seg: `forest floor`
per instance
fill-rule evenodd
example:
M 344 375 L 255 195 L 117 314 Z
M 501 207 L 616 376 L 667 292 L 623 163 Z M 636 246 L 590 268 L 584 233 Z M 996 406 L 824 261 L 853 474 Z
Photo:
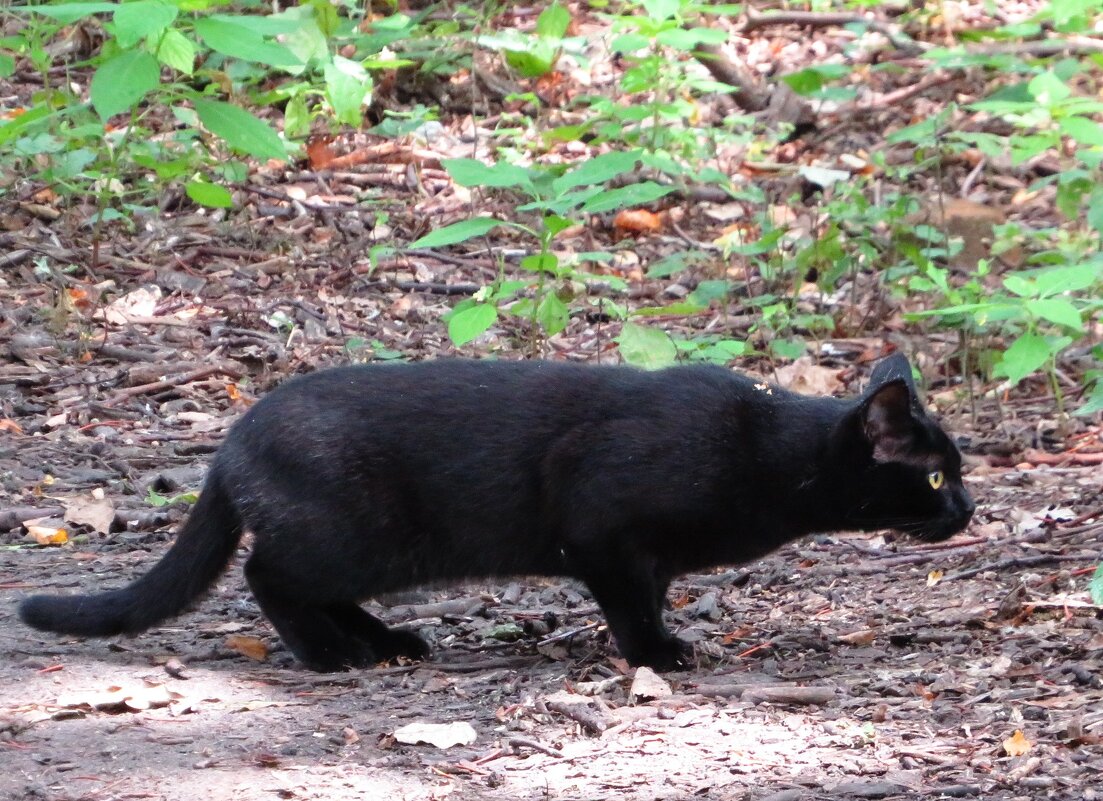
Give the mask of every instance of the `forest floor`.
M 878 355 L 900 347 L 920 364 L 933 403 L 961 443 L 978 512 L 968 530 L 945 544 L 920 544 L 886 534 L 821 536 L 786 547 L 753 564 L 681 579 L 671 588 L 668 625 L 696 647 L 698 665 L 657 679 L 622 662 L 589 595 L 572 582 L 528 580 L 418 591 L 371 602 L 380 617 L 418 628 L 434 646 L 433 661 L 324 675 L 307 672 L 285 651 L 243 584 L 239 558 L 197 609 L 137 637 L 92 641 L 42 635 L 18 623 L 16 601 L 30 591 L 90 592 L 126 583 L 164 553 L 224 432 L 248 405 L 287 376 L 336 363 L 455 355 L 441 317 L 461 295 L 496 279 L 500 257 L 515 264 L 517 242 L 495 239 L 493 249 L 386 255 L 373 269 L 366 254 L 375 244 L 399 245 L 468 213 L 472 199 L 439 169 L 439 157 L 471 155 L 472 118 L 456 117 L 433 145 L 383 143 L 352 136 L 335 144 L 363 157 L 343 171 L 263 166 L 239 192 L 233 213 L 199 211 L 169 191 L 158 215 L 110 228 L 93 249 L 86 208 L 27 201 L 2 207 L 0 319 L 0 798 L 13 800 L 374 799 L 763 799 L 1103 798 L 1103 622 L 1086 589 L 1103 549 L 1103 444 L 1097 418 L 1074 418 L 1063 427 L 1044 381 L 1029 380 L 999 400 L 991 385 L 964 395 L 945 362 L 957 335 L 908 327 L 900 319 L 908 303 L 867 273 L 838 296 L 807 300 L 841 324 L 788 372 L 758 358 L 735 365 L 808 392 L 854 393 Z M 733 201 L 675 198 L 663 207 L 664 228 L 632 238 L 600 218 L 564 241 L 577 250 L 611 249 L 629 290 L 614 298 L 631 307 L 676 301 L 705 279 L 755 280 L 718 255 L 667 278 L 647 278 L 645 267 L 690 245 L 713 242 L 738 212 Z M 883 135 L 984 88 L 964 73 L 933 82 L 906 103 L 879 103 L 842 121 L 825 116 L 813 133 L 771 155 L 804 162 L 885 148 Z M 619 323 L 601 314 L 576 314 L 563 332 L 545 340 L 509 316 L 459 353 L 613 363 Z M 968 163 L 946 165 L 947 187 L 974 186 L 952 209 L 967 230 L 983 205 L 1017 220 L 1052 215 L 1051 189 L 1016 201 L 1039 163 L 989 166 L 979 181 Z M 839 29 L 788 29 L 748 37 L 746 57 L 813 61 L 817 41 L 834 50 Z M 655 320 L 671 330 L 746 335 L 750 313 L 715 303 L 707 314 Z M 409 744 L 410 723 L 459 742 Z M 791 175 L 772 194 L 780 204 L 792 190 Z M 495 133 L 488 128 L 477 139 L 484 154 Z M 868 86 L 875 100 L 900 87 Z

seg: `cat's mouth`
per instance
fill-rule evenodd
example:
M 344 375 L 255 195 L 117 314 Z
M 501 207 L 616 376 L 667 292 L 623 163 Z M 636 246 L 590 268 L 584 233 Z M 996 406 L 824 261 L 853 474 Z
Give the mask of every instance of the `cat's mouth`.
M 933 543 L 945 541 L 966 528 L 968 521 L 960 522 L 955 521 L 943 524 L 927 525 L 916 530 L 903 532 L 909 536 L 920 541 Z
M 971 512 L 954 518 L 935 520 L 926 519 L 920 520 L 881 520 L 879 526 L 867 526 L 866 530 L 877 528 L 889 529 L 915 540 L 932 543 L 945 541 L 966 528 L 972 516 Z

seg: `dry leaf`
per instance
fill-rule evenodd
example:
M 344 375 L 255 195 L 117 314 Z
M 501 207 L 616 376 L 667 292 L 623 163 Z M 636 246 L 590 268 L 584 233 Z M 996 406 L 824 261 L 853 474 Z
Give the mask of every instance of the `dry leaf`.
M 838 377 L 838 369 L 825 367 L 815 364 L 809 356 L 799 358 L 791 364 L 776 370 L 779 385 L 797 393 L 821 396 L 833 394 L 842 388 L 842 383 Z
M 944 575 L 944 571 L 938 569 L 930 571 L 927 576 L 927 586 L 932 587 L 940 582 Z
M 19 425 L 19 424 L 12 420 L 7 418 L 0 419 L 0 431 L 6 431 L 15 434 L 22 434 L 23 430 Z
M 225 646 L 255 661 L 266 661 L 268 654 L 268 648 L 266 644 L 258 638 L 252 636 L 232 634 L 226 637 L 224 641 Z
M 82 693 L 58 699 L 60 705 L 69 708 L 81 708 L 109 712 L 144 711 L 150 709 L 160 708 L 179 703 L 185 696 L 159 684 L 143 684 L 129 687 L 110 686 L 105 690 Z
M 644 209 L 624 209 L 614 217 L 614 227 L 623 232 L 641 234 L 659 231 L 662 227 L 662 222 L 658 215 Z
M 110 528 L 115 516 L 115 510 L 112 503 L 108 500 L 84 499 L 79 498 L 64 502 L 65 513 L 64 518 L 66 522 L 75 525 L 86 525 L 98 532 L 106 534 L 110 532 Z
M 40 525 L 25 523 L 29 535 L 40 545 L 61 545 L 68 542 L 68 534 L 66 529 L 47 525 Z
M 469 745 L 475 742 L 477 738 L 477 734 L 472 726 L 466 722 L 454 722 L 446 724 L 424 723 L 415 723 L 404 726 L 396 730 L 393 735 L 398 742 L 413 745 L 421 743 L 427 743 L 441 749 L 445 749 L 458 745 Z
M 153 317 L 162 296 L 161 287 L 153 286 L 136 289 L 116 299 L 106 306 L 102 312 L 96 315 L 115 325 L 123 325 L 129 322 L 130 317 Z
M 643 666 L 636 669 L 630 691 L 630 698 L 636 702 L 652 700 L 672 696 L 672 690 L 669 684 L 648 667 Z
M 311 169 L 316 170 L 324 169 L 329 166 L 336 156 L 329 144 L 333 141 L 332 137 L 324 136 L 314 136 L 309 139 L 306 145 L 306 149 Z
M 871 629 L 857 631 L 839 636 L 838 640 L 847 644 L 859 646 L 863 646 L 871 644 L 876 639 L 876 631 Z
M 1007 755 L 1012 757 L 1024 755 L 1031 749 L 1032 744 L 1023 734 L 1021 730 L 1016 730 L 1011 737 L 1003 741 L 1002 746 Z

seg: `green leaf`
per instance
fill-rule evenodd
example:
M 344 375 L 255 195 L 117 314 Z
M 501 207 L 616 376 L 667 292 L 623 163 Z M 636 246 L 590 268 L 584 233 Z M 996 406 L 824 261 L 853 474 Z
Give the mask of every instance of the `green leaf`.
M 0 53 L 0 77 L 7 77 L 14 73 L 15 65 L 14 57 Z
M 71 23 L 83 18 L 99 13 L 106 13 L 115 11 L 119 5 L 114 2 L 79 2 L 54 5 L 14 6 L 10 8 L 11 11 L 27 13 L 35 13 L 55 19 L 65 24 Z
M 285 114 L 284 125 L 285 135 L 290 138 L 299 138 L 307 136 L 310 131 L 310 116 L 304 95 L 298 94 L 291 98 L 285 107 L 284 116 Z
M 1047 107 L 1051 107 L 1068 98 L 1071 93 L 1069 86 L 1051 71 L 1039 74 L 1029 82 L 1028 90 L 1040 105 Z
M 621 152 L 613 151 L 588 160 L 556 179 L 552 185 L 554 192 L 559 195 L 574 187 L 602 184 L 615 177 L 635 169 L 639 159 L 639 151 L 629 151 Z
M 525 50 L 503 49 L 507 63 L 523 77 L 528 78 L 537 78 L 545 75 L 552 71 L 557 60 L 559 49 L 553 44 L 544 40 L 537 39 L 529 43 Z
M 146 37 L 158 35 L 174 21 L 178 14 L 178 8 L 160 0 L 139 0 L 135 2 L 123 3 L 117 6 L 114 16 L 115 33 L 118 44 L 125 49 L 131 47 Z
M 560 39 L 566 34 L 571 20 L 569 11 L 558 3 L 554 2 L 538 16 L 535 28 L 537 35 L 555 39 Z
M 677 347 L 668 334 L 660 329 L 647 327 L 626 321 L 621 333 L 616 339 L 621 354 L 627 363 L 648 369 L 657 369 L 674 364 L 677 356 Z
M 221 54 L 274 67 L 296 67 L 302 64 L 301 59 L 284 46 L 267 41 L 252 28 L 219 18 L 199 18 L 195 24 L 195 31 L 208 47 Z
M 1095 381 L 1090 395 L 1083 405 L 1074 412 L 1074 414 L 1084 416 L 1094 414 L 1103 410 L 1103 376 L 1099 376 Z
M 1079 311 L 1070 301 L 1060 298 L 1030 299 L 1026 304 L 1027 309 L 1035 315 L 1049 321 L 1078 331 L 1082 331 L 1082 319 Z
M 476 159 L 460 158 L 458 159 L 444 159 L 441 163 L 454 181 L 465 187 L 491 187 L 498 188 L 531 187 L 532 183 L 528 170 L 504 162 L 488 165 Z
M 563 231 L 576 224 L 570 220 L 555 214 L 550 214 L 544 217 L 543 222 L 544 227 L 548 232 L 551 238 L 553 238 Z
M 227 142 L 232 148 L 262 160 L 271 159 L 286 161 L 287 155 L 284 146 L 277 133 L 269 125 L 238 106 L 220 101 L 196 99 L 194 103 L 200 120 L 207 129 Z
M 195 180 L 186 184 L 185 191 L 189 198 L 203 206 L 215 208 L 232 208 L 232 195 L 225 187 L 202 180 Z
M 641 4 L 644 8 L 650 18 L 655 21 L 662 21 L 675 16 L 679 11 L 681 4 L 681 0 L 642 0 Z
M 779 357 L 785 359 L 794 360 L 803 356 L 806 351 L 806 343 L 800 339 L 779 339 L 772 340 L 769 344 L 769 348 L 770 352 Z
M 1045 365 L 1051 356 L 1051 349 L 1045 338 L 1035 333 L 1024 333 L 1003 354 L 995 372 L 1008 378 L 1013 386 Z
M 155 57 L 143 51 L 132 50 L 123 52 L 102 64 L 93 75 L 90 88 L 91 101 L 101 119 L 105 120 L 134 106 L 150 91 L 157 87 L 160 81 L 160 70 Z
M 1103 605 L 1103 562 L 1096 569 L 1089 584 L 1089 592 L 1093 603 L 1097 605 Z
M 766 232 L 757 240 L 743 244 L 725 245 L 725 252 L 729 254 L 748 256 L 761 255 L 775 251 L 781 238 L 786 234 L 785 229 L 776 229 Z
M 179 31 L 173 29 L 166 32 L 160 40 L 156 55 L 163 64 L 184 74 L 189 75 L 193 74 L 196 55 L 196 47 L 194 43 Z
M 1064 267 L 1050 267 L 1038 272 L 1035 278 L 1039 296 L 1044 297 L 1070 292 L 1076 292 L 1089 288 L 1098 281 L 1103 280 L 1103 263 L 1089 263 Z
M 1095 187 L 1091 193 L 1087 206 L 1086 218 L 1090 226 L 1099 233 L 1103 233 L 1103 187 Z
M 726 31 L 717 29 L 699 28 L 688 29 L 680 28 L 669 28 L 658 33 L 655 40 L 660 44 L 684 52 L 690 52 L 702 44 L 721 44 L 727 42 L 728 36 Z
M 536 320 L 543 328 L 547 335 L 551 336 L 564 330 L 569 322 L 569 310 L 565 303 L 553 292 L 546 292 L 540 300 L 536 309 Z
M 616 209 L 636 206 L 648 203 L 675 191 L 674 187 L 660 185 L 654 182 L 647 181 L 603 192 L 584 203 L 581 207 L 583 211 L 591 213 L 600 213 Z
M 324 73 L 326 84 L 326 95 L 338 121 L 357 128 L 362 122 L 362 108 L 365 103 L 369 102 L 373 85 L 372 78 L 358 62 L 335 55 L 331 63 L 325 64 Z
M 485 303 L 477 303 L 451 313 L 448 322 L 448 334 L 456 346 L 461 346 L 471 341 L 485 332 L 497 320 L 497 310 L 494 305 Z
M 496 219 L 485 217 L 479 217 L 455 223 L 433 231 L 410 244 L 410 249 L 423 248 L 432 248 L 459 243 L 478 236 L 484 235 L 494 228 L 504 223 Z
M 1095 146 L 1103 145 L 1103 126 L 1093 120 L 1078 116 L 1063 117 L 1059 122 L 1059 126 L 1062 132 L 1069 136 L 1077 142 L 1084 145 Z
M 534 272 L 542 271 L 554 273 L 558 265 L 559 261 L 556 255 L 552 253 L 537 253 L 526 256 L 520 260 L 520 268 Z

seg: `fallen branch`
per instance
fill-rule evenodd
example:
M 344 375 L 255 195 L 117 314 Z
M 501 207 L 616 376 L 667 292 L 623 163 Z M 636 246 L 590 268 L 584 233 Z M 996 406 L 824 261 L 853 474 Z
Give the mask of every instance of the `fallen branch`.
M 59 516 L 64 514 L 64 508 L 55 506 L 46 507 L 12 507 L 0 510 L 0 530 L 9 531 L 22 525 L 24 521 L 37 518 Z
M 577 722 L 586 730 L 594 734 L 601 734 L 607 730 L 611 724 L 610 720 L 598 710 L 583 702 L 570 702 L 558 700 L 549 700 L 544 704 L 549 710 L 563 715 Z

